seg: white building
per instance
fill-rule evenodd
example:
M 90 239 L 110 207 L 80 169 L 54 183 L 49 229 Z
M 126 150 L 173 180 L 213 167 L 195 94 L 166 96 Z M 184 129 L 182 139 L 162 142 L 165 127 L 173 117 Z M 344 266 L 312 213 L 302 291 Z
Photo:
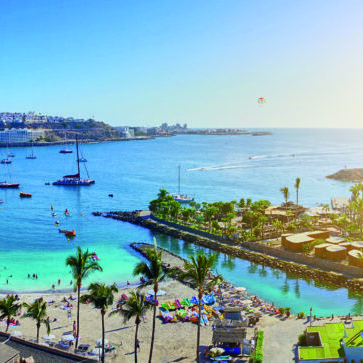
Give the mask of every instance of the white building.
M 40 130 L 20 129 L 12 129 L 8 130 L 0 131 L 0 143 L 10 143 L 8 144 L 15 143 L 30 142 L 31 140 L 35 140 L 34 141 L 40 137 L 44 137 L 44 130 Z

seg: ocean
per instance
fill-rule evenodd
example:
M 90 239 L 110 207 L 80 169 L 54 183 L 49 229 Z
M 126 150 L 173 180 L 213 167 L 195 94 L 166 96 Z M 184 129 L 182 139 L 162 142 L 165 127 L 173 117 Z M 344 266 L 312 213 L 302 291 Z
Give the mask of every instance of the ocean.
M 198 201 L 237 200 L 241 198 L 268 199 L 275 205 L 284 201 L 279 188 L 289 186 L 291 199 L 295 201 L 294 183 L 297 176 L 301 178 L 299 202 L 308 207 L 330 202 L 332 196 L 349 196 L 350 183 L 331 180 L 324 177 L 346 167 L 362 167 L 363 147 L 362 142 L 363 130 L 341 129 L 272 129 L 272 136 L 254 136 L 249 135 L 217 136 L 187 135 L 143 141 L 117 142 L 79 145 L 88 161 L 85 165 L 90 175 L 96 181 L 93 186 L 77 188 L 48 185 L 66 174 L 76 173 L 76 154 L 59 154 L 60 146 L 34 147 L 35 160 L 24 159 L 30 150 L 26 148 L 12 148 L 15 155 L 10 169 L 13 181 L 21 184 L 20 190 L 0 190 L 0 255 L 0 276 L 1 290 L 22 292 L 47 291 L 61 279 L 60 289 L 70 288 L 71 277 L 65 263 L 66 256 L 73 254 L 77 245 L 96 251 L 105 272 L 93 274 L 89 281 L 103 281 L 121 283 L 137 280 L 132 275 L 132 269 L 140 257 L 130 249 L 129 244 L 135 241 L 152 242 L 153 233 L 140 227 L 91 215 L 93 211 L 127 210 L 144 209 L 162 186 L 171 192 L 177 192 L 178 178 L 178 165 L 181 165 L 181 192 L 194 197 Z M 274 270 L 220 254 L 215 269 L 236 285 L 247 287 L 248 291 L 276 305 L 288 306 L 295 312 L 312 310 L 318 315 L 363 313 L 363 296 L 351 293 L 346 289 L 327 287 Z M 159 245 L 186 258 L 201 248 L 165 236 L 157 235 Z M 60 221 L 59 228 L 76 230 L 77 236 L 69 241 L 54 223 Z M 19 199 L 19 191 L 34 194 L 31 199 Z M 0 158 L 5 158 L 7 151 L 0 148 Z M 28 274 L 37 274 L 39 279 L 27 278 Z M 70 211 L 70 216 L 63 215 L 66 208 Z M 51 205 L 57 215 L 52 217 Z M 80 172 L 86 176 L 83 164 Z

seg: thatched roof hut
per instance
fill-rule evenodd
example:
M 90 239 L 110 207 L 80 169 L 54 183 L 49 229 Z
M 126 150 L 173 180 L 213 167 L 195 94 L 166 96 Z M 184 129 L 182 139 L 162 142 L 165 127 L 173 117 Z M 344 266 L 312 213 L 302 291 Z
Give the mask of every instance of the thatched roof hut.
M 213 345 L 222 344 L 230 344 L 241 345 L 243 342 L 247 335 L 246 328 L 229 328 L 221 327 L 219 328 L 215 328 L 213 332 L 213 336 L 212 341 Z
M 327 243 L 323 243 L 314 247 L 314 253 L 316 257 L 324 258 L 326 253 L 326 248 L 330 246 L 333 246 L 333 244 Z
M 353 241 L 355 242 L 351 242 L 352 249 L 356 250 L 363 251 L 363 241 Z
M 315 239 L 310 237 L 303 233 L 299 234 L 297 234 L 289 236 L 285 238 L 285 242 L 281 244 L 285 247 L 285 248 L 291 251 L 298 252 L 302 251 L 302 247 L 307 244 L 311 243 Z
M 325 258 L 332 260 L 336 260 L 336 261 L 345 259 L 347 255 L 347 250 L 345 247 L 338 245 L 334 245 L 327 247 L 325 253 Z
M 347 240 L 341 237 L 330 237 L 326 239 L 326 242 L 329 243 L 334 244 L 338 244 L 342 243 L 346 241 Z
M 363 268 L 363 252 L 358 250 L 352 250 L 348 252 L 348 260 L 350 265 L 358 267 Z

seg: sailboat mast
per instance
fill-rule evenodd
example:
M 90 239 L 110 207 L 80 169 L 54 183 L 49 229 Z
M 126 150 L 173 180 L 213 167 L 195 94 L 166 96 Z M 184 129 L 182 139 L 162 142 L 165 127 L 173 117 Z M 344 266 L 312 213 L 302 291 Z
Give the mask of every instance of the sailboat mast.
M 181 167 L 179 164 L 178 169 L 179 169 L 178 178 L 178 195 L 180 195 L 180 173 Z
M 80 180 L 80 170 L 79 161 L 79 157 L 78 142 L 78 138 L 76 133 L 76 142 L 77 158 L 77 165 L 79 178 Z

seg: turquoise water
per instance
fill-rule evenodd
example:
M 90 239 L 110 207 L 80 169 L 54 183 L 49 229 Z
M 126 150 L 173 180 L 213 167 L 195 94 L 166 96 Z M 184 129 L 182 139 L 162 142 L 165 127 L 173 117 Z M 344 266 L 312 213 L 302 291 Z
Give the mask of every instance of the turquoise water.
M 75 172 L 75 154 L 58 154 L 60 147 L 55 146 L 34 148 L 37 160 L 25 160 L 27 150 L 21 147 L 12 150 L 16 155 L 12 167 L 13 181 L 21 183 L 21 191 L 32 193 L 32 199 L 20 199 L 16 190 L 0 190 L 0 197 L 4 202 L 0 207 L 0 281 L 2 290 L 23 291 L 47 290 L 61 278 L 61 288 L 69 288 L 71 278 L 64 262 L 66 257 L 73 252 L 76 245 L 87 247 L 100 256 L 104 272 L 93 275 L 92 279 L 119 283 L 134 279 L 131 274 L 133 267 L 139 257 L 129 249 L 129 243 L 135 241 L 152 242 L 151 232 L 129 224 L 92 216 L 91 211 L 126 210 L 146 208 L 150 199 L 154 198 L 159 188 L 163 186 L 172 192 L 177 190 L 177 165 L 181 164 L 184 171 L 182 175 L 182 191 L 193 196 L 199 201 L 232 200 L 241 198 L 268 199 L 275 203 L 281 203 L 282 199 L 279 189 L 286 184 L 291 190 L 294 199 L 293 183 L 297 175 L 302 179 L 300 199 L 304 205 L 313 206 L 319 203 L 328 203 L 331 196 L 347 196 L 350 184 L 326 179 L 325 176 L 344 167 L 360 167 L 363 154 L 362 130 L 293 130 L 279 129 L 273 130 L 273 135 L 264 137 L 240 136 L 181 136 L 144 141 L 81 145 L 82 150 L 88 160 L 87 167 L 96 184 L 78 189 L 43 184 L 54 181 L 63 175 Z M 233 283 L 247 287 L 250 292 L 278 305 L 291 306 L 294 311 L 307 311 L 312 305 L 316 314 L 345 314 L 350 312 L 363 313 L 363 298 L 350 293 L 345 289 L 331 289 L 266 268 L 220 255 L 218 259 L 217 270 Z M 160 235 L 160 245 L 185 257 L 194 252 L 196 247 Z M 77 237 L 69 242 L 53 223 L 59 219 L 61 229 L 76 229 Z M 38 273 L 39 279 L 28 279 L 27 274 Z M 52 217 L 50 208 L 51 204 L 59 215 Z M 70 209 L 71 217 L 63 216 L 66 208 Z M 4 157 L 6 149 L 0 149 L 0 157 Z M 113 193 L 115 198 L 109 198 L 108 193 Z

